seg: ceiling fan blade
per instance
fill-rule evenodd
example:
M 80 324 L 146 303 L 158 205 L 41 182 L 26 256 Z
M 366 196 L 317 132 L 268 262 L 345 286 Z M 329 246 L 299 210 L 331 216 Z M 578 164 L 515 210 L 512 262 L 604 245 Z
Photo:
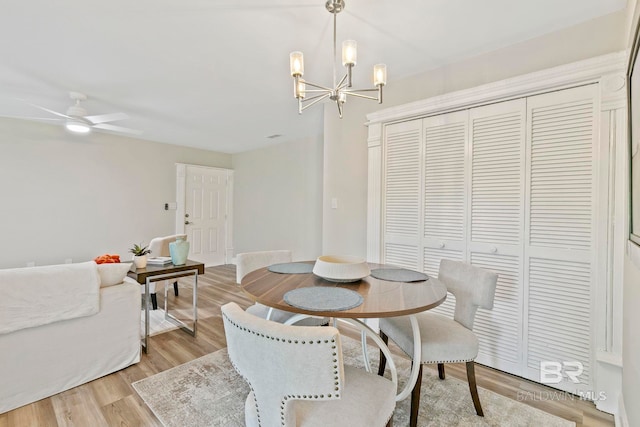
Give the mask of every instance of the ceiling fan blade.
M 15 119 L 26 120 L 38 121 L 47 122 L 52 121 L 56 122 L 61 121 L 63 120 L 59 118 L 50 118 L 34 117 L 20 116 L 16 116 L 6 115 L 0 114 L 0 117 L 5 118 Z
M 50 113 L 57 116 L 65 118 L 71 118 L 71 117 L 61 113 L 49 109 L 36 104 L 31 103 L 21 99 L 19 100 L 29 105 L 42 110 Z
M 132 134 L 139 135 L 143 133 L 142 131 L 138 130 L 131 129 L 119 126 L 112 125 L 108 124 L 97 124 L 93 126 L 93 128 L 107 130 L 115 132 Z
M 87 116 L 83 117 L 88 120 L 94 124 L 96 124 L 113 121 L 121 120 L 125 120 L 130 117 L 125 113 L 111 113 L 109 114 L 95 115 Z

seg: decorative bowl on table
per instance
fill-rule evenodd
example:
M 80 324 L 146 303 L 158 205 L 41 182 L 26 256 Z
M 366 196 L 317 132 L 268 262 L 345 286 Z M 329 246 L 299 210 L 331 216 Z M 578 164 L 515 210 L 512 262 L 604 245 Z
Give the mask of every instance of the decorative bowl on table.
M 370 269 L 366 261 L 362 258 L 347 256 L 339 256 L 325 255 L 317 258 L 316 262 L 313 269 L 314 274 L 328 281 L 346 283 L 359 281 L 370 274 Z

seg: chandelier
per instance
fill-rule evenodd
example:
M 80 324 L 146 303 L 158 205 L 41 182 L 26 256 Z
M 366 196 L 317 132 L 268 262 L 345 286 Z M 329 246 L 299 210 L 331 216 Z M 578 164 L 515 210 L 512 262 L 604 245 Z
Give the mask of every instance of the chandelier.
M 347 69 L 346 73 L 338 82 L 336 74 L 336 17 L 345 7 L 345 0 L 327 0 L 325 5 L 327 10 L 333 14 L 333 88 L 316 84 L 303 79 L 304 69 L 303 53 L 299 51 L 291 52 L 290 57 L 290 66 L 291 74 L 294 79 L 294 96 L 298 102 L 298 110 L 299 114 L 309 107 L 327 98 L 336 102 L 340 119 L 343 115 L 343 106 L 349 96 L 353 96 L 377 101 L 382 104 L 382 89 L 387 79 L 386 64 L 378 64 L 373 67 L 373 83 L 376 88 L 364 89 L 352 89 L 352 68 L 356 65 L 357 57 L 357 43 L 353 40 L 345 40 L 342 44 L 342 63 Z M 365 95 L 364 92 L 377 92 L 376 96 Z M 308 90 L 307 85 L 313 88 Z M 307 97 L 307 93 L 312 95 Z

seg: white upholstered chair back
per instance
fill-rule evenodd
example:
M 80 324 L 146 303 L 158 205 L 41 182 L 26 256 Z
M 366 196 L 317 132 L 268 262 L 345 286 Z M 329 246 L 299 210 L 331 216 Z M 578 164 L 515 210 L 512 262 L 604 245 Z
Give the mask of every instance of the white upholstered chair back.
M 472 329 L 476 312 L 478 307 L 492 310 L 498 275 L 491 271 L 476 267 L 464 262 L 442 259 L 440 265 L 438 279 L 446 285 L 448 291 L 452 293 L 456 299 L 454 318 L 455 320 L 469 329 Z
M 148 248 L 151 252 L 150 256 L 154 257 L 165 256 L 170 256 L 169 243 L 175 242 L 178 237 L 181 237 L 186 240 L 188 236 L 185 234 L 179 234 L 175 235 L 169 235 L 169 236 L 153 238 L 150 242 Z M 157 283 L 160 283 L 155 281 L 150 283 L 149 287 L 149 291 L 152 295 L 154 299 L 156 297 L 152 294 L 156 294 Z M 162 282 L 165 286 L 169 284 L 169 280 L 164 280 L 166 281 Z M 174 287 L 177 296 L 177 285 L 174 285 Z M 145 286 L 141 287 L 141 291 L 144 292 L 144 287 Z M 154 301 L 154 309 L 156 303 Z
M 178 237 L 181 237 L 186 240 L 188 235 L 184 234 L 178 234 L 162 237 L 158 237 L 151 240 L 149 244 L 149 249 L 151 252 L 151 256 L 155 257 L 162 256 L 170 256 L 169 243 L 175 242 Z
M 236 255 L 236 280 L 237 284 L 240 284 L 243 277 L 247 274 L 258 269 L 269 266 L 274 264 L 292 262 L 292 252 L 289 250 L 273 250 L 271 251 L 261 251 L 241 253 Z
M 246 405 L 255 405 L 260 426 L 295 426 L 295 416 L 292 407 L 294 400 L 332 400 L 340 398 L 343 387 L 344 372 L 340 337 L 338 330 L 333 327 L 319 327 L 289 326 L 263 319 L 247 313 L 233 302 L 222 306 L 223 317 L 229 357 L 236 370 L 242 375 L 249 384 L 251 391 L 247 399 Z

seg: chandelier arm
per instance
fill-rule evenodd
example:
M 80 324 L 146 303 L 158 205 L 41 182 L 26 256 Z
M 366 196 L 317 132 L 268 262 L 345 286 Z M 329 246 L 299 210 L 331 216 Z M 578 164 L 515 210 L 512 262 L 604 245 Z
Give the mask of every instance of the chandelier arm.
M 347 95 L 353 96 L 357 97 L 367 99 L 378 101 L 379 100 L 378 97 L 375 97 L 367 95 L 360 94 L 355 92 L 352 92 L 342 91 Z
M 330 90 L 324 89 L 311 89 L 303 91 L 306 93 L 324 93 L 331 92 Z
M 330 94 L 328 92 L 327 94 L 320 96 L 315 99 L 311 102 L 305 105 L 302 105 L 302 106 L 300 111 L 304 111 L 306 109 L 328 97 L 329 97 Z
M 348 77 L 348 74 L 345 74 L 337 85 L 336 87 L 337 89 L 341 89 L 345 87 L 348 87 L 348 81 L 345 85 L 345 81 Z
M 368 88 L 366 89 L 351 89 L 343 90 L 344 93 L 348 93 L 351 94 L 361 92 L 376 92 L 380 90 L 377 88 Z
M 308 81 L 304 81 L 303 83 L 310 86 L 325 90 L 329 92 L 333 91 L 333 89 L 328 87 L 327 87 L 312 83 Z
M 304 98 L 302 99 L 303 103 L 306 102 L 311 101 L 324 96 L 328 96 L 331 94 L 326 92 L 322 95 L 316 95 L 308 98 Z

